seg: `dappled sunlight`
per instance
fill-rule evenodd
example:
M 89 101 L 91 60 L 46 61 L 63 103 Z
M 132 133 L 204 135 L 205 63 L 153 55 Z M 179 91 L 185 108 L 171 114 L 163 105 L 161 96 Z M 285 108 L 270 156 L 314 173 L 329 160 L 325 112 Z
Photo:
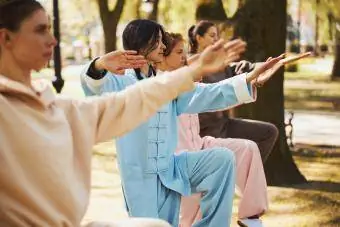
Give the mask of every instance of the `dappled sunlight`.
M 327 57 L 325 58 L 312 58 L 305 61 L 301 61 L 297 68 L 300 69 L 296 72 L 285 72 L 284 90 L 285 102 L 285 108 L 295 110 L 303 110 L 322 111 L 339 112 L 340 108 L 340 81 L 331 81 L 330 79 L 333 61 L 333 57 Z
M 298 166 L 309 182 L 304 184 L 282 187 L 268 187 L 269 203 L 269 211 L 263 218 L 264 225 L 272 227 L 281 227 L 326 226 L 328 227 L 337 226 L 340 212 L 340 156 L 336 156 L 340 151 L 329 147 L 325 153 L 323 149 L 311 152 L 312 148 L 309 147 L 308 153 L 299 152 L 294 158 Z M 108 221 L 124 219 L 127 215 L 122 194 L 119 174 L 117 170 L 115 151 L 113 142 L 106 142 L 98 145 L 94 148 L 92 182 L 92 189 L 90 205 L 86 215 L 85 220 L 101 220 Z M 233 207 L 233 215 L 232 226 L 236 227 L 238 206 L 240 198 L 235 196 Z M 323 157 L 322 154 L 327 154 L 327 157 Z M 309 152 L 311 156 L 308 156 Z
M 283 188 L 269 187 L 270 206 L 270 210 L 264 219 L 265 226 L 287 226 L 291 227 L 296 226 L 321 226 L 321 224 L 338 216 L 340 211 L 340 203 L 339 205 L 340 194 L 320 192 L 321 191 L 310 191 L 287 188 Z
M 307 180 L 312 180 L 316 181 L 317 180 L 338 182 L 340 185 L 340 173 L 339 169 L 340 163 L 340 159 L 339 157 L 335 158 L 329 157 L 331 158 L 324 158 L 318 157 L 320 158 L 307 157 L 309 158 L 303 157 L 296 157 L 294 158 L 299 168 L 304 174 L 307 178 Z

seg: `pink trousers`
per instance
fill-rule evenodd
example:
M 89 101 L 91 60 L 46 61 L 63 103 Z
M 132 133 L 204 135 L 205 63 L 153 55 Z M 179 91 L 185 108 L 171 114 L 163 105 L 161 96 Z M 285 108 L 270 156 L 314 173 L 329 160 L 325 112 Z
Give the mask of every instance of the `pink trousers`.
M 260 153 L 257 144 L 253 141 L 242 139 L 229 138 L 224 139 L 207 136 L 203 138 L 203 149 L 217 147 L 224 147 L 229 149 L 234 152 L 236 160 L 236 186 L 241 195 L 238 211 L 238 216 L 240 219 L 250 217 L 256 215 L 261 215 L 268 209 L 267 192 L 267 186 L 262 162 Z M 201 218 L 200 205 L 199 206 L 200 198 L 200 194 L 195 194 L 188 197 L 182 197 L 181 206 L 180 223 L 180 227 L 189 227 L 193 225 L 193 223 Z

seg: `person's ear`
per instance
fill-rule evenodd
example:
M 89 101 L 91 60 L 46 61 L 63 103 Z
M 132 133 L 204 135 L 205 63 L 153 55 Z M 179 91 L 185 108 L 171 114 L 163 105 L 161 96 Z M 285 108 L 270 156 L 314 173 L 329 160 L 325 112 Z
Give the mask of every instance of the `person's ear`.
M 4 44 L 6 39 L 6 34 L 4 29 L 0 29 L 0 44 Z
M 4 29 L 0 29 L 0 43 L 2 44 L 6 44 L 10 42 L 11 38 L 9 32 Z
M 201 36 L 197 34 L 196 36 L 195 34 L 195 39 L 198 44 L 199 44 L 202 38 Z

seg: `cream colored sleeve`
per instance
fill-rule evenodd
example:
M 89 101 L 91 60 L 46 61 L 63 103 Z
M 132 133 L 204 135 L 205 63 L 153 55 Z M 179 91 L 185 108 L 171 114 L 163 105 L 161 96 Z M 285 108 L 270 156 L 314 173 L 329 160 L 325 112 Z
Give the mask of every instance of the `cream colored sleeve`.
M 93 142 L 97 143 L 109 140 L 113 137 L 120 136 L 135 128 L 151 116 L 163 105 L 169 102 L 175 98 L 181 93 L 188 91 L 194 88 L 192 76 L 193 71 L 187 66 L 175 71 L 165 73 L 159 76 L 141 81 L 119 92 L 114 92 L 98 97 L 91 97 L 81 101 L 77 101 L 63 100 L 67 103 L 65 112 L 69 119 L 70 123 L 74 126 L 73 130 L 87 130 L 85 134 L 93 136 Z M 76 121 L 81 124 L 75 124 L 70 121 Z

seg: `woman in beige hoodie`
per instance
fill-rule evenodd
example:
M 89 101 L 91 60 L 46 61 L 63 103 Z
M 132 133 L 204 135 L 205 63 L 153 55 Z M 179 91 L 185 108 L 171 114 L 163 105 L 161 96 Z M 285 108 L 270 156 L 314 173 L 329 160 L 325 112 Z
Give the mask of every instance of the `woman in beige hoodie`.
M 225 67 L 224 57 L 232 55 L 232 49 L 226 50 L 223 40 L 202 53 L 197 63 L 162 76 L 143 81 L 121 92 L 84 100 L 56 97 L 47 82 L 31 82 L 31 71 L 43 68 L 50 59 L 57 40 L 50 34 L 50 20 L 42 6 L 36 0 L 0 0 L 0 226 L 43 226 L 64 227 L 79 226 L 88 205 L 91 181 L 91 150 L 93 145 L 123 134 L 136 127 L 154 113 L 164 104 L 181 94 L 193 88 L 193 81 Z M 126 68 L 139 67 L 146 62 L 141 57 L 130 51 L 111 52 L 107 60 L 110 64 L 110 71 L 118 73 Z M 146 219 L 131 219 L 125 222 L 108 224 L 92 223 L 93 226 L 169 226 L 161 221 Z

